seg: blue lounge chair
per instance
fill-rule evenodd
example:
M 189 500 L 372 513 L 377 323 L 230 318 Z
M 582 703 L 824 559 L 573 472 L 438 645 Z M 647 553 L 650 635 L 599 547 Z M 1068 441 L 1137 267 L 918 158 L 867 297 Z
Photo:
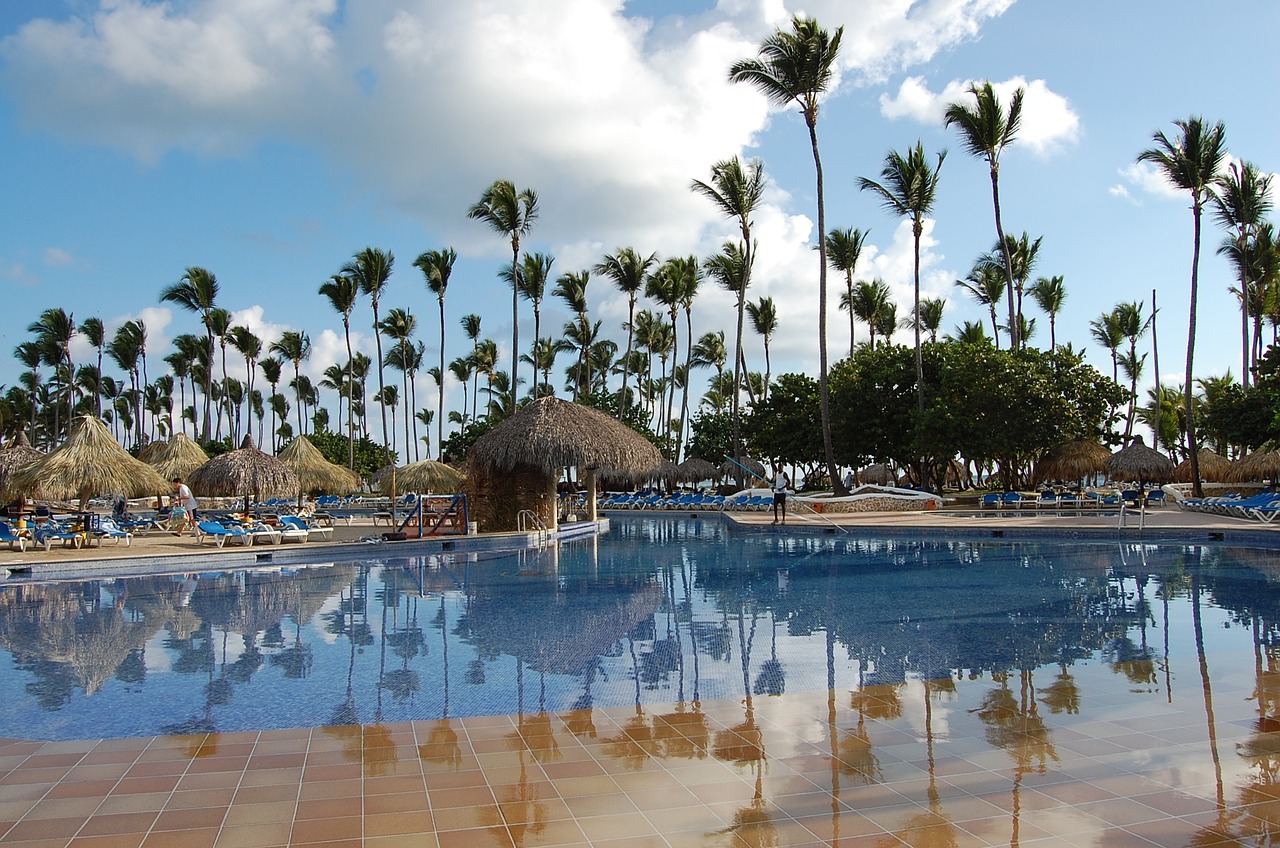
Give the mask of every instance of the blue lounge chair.
M 198 543 L 202 544 L 207 540 L 212 540 L 218 548 L 222 548 L 229 539 L 235 539 L 242 545 L 246 546 L 252 544 L 253 540 L 252 536 L 239 527 L 228 527 L 213 521 L 200 521 L 197 526 L 197 535 Z
M 46 551 L 51 550 L 53 542 L 61 541 L 64 547 L 80 548 L 85 543 L 85 534 L 80 531 L 72 530 L 69 526 L 50 520 L 36 526 L 33 532 L 34 541 Z
M 1003 494 L 1002 501 L 1004 508 L 1019 509 L 1023 506 L 1023 498 L 1020 492 L 1014 491 L 1010 491 Z
M 22 536 L 15 533 L 7 522 L 0 521 L 0 541 L 8 542 L 11 550 L 16 543 L 20 552 L 25 552 L 25 547 L 26 539 Z
M 283 534 L 283 541 L 295 540 L 305 542 L 314 534 L 322 540 L 327 540 L 332 536 L 333 528 L 311 524 L 297 516 L 282 516 L 280 520 L 280 528 Z
M 1001 493 L 996 492 L 992 492 L 983 495 L 981 501 L 981 505 L 984 509 L 988 508 L 997 509 L 1001 508 L 1003 501 Z
M 104 539 L 112 539 L 117 545 L 123 540 L 127 548 L 131 545 L 132 534 L 119 526 L 114 518 L 108 517 L 100 517 L 92 534 L 100 547 Z

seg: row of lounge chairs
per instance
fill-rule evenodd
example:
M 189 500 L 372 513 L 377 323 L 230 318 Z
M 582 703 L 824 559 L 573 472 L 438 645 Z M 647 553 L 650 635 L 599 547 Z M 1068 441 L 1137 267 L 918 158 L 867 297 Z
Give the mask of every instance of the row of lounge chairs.
M 1142 507 L 1145 494 L 1145 505 L 1149 507 L 1163 506 L 1166 501 L 1163 490 L 1156 489 L 1145 492 L 1131 490 L 1110 494 L 1087 491 L 1082 493 L 1043 491 L 1033 496 L 1014 491 L 989 493 L 982 496 L 980 503 L 982 509 L 1080 511 L 1095 509 L 1116 509 L 1123 505 L 1129 508 Z
M 46 551 L 51 550 L 55 542 L 60 542 L 65 547 L 79 548 L 94 543 L 100 546 L 104 540 L 109 539 L 117 543 L 123 540 L 126 546 L 131 545 L 132 533 L 118 525 L 111 517 L 98 517 L 91 527 L 84 528 L 67 521 L 61 521 L 50 518 L 23 530 L 17 530 L 6 521 L 0 521 L 0 542 L 8 543 L 10 549 L 16 548 L 21 552 L 25 552 L 27 545 L 42 548 Z
M 599 501 L 599 508 L 617 510 L 716 510 L 759 511 L 772 509 L 772 496 L 742 493 L 727 496 L 708 493 L 687 493 L 667 494 L 652 492 L 629 494 L 609 494 Z
M 329 539 L 333 531 L 331 527 L 310 524 L 296 516 L 281 516 L 277 525 L 271 525 L 260 522 L 246 523 L 225 519 L 221 521 L 206 520 L 196 523 L 195 534 L 199 544 L 212 543 L 221 548 L 231 541 L 244 546 L 262 542 L 277 545 L 287 541 L 307 542 L 314 535 L 323 540 Z
M 1229 517 L 1258 520 L 1269 525 L 1280 512 L 1280 493 L 1269 492 L 1247 497 L 1233 494 L 1217 497 L 1182 500 L 1179 505 L 1184 509 Z

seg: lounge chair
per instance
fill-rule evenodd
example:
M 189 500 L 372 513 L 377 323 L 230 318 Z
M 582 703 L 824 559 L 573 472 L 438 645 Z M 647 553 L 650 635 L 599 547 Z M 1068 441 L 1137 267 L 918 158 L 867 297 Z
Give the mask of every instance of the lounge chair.
M 270 544 L 277 545 L 281 543 L 283 537 L 282 533 L 270 525 L 261 523 L 254 523 L 243 528 L 243 529 L 250 539 L 250 544 L 256 544 L 264 541 Z
M 321 541 L 328 541 L 332 536 L 333 530 L 332 526 L 322 526 L 306 522 L 303 518 L 296 516 L 282 516 L 281 521 L 281 530 L 286 533 L 284 540 L 286 541 L 298 538 L 297 534 L 301 534 L 300 541 L 308 541 L 312 534 L 316 535 Z M 291 533 L 295 535 L 287 535 Z
M 1049 490 L 1042 490 L 1039 494 L 1035 502 L 1037 510 L 1046 508 L 1055 509 L 1059 506 L 1059 496 L 1055 491 Z
M 26 540 L 23 536 L 16 534 L 12 529 L 8 522 L 0 521 L 0 542 L 8 542 L 11 550 L 16 542 L 19 552 L 24 552 Z
M 202 521 L 197 524 L 196 531 L 198 544 L 202 544 L 207 540 L 212 540 L 218 548 L 222 548 L 229 539 L 235 539 L 239 544 L 247 546 L 253 543 L 253 537 L 240 527 L 228 527 L 213 521 Z
M 61 541 L 64 547 L 80 548 L 85 543 L 85 533 L 71 528 L 58 522 L 50 520 L 37 526 L 33 532 L 34 541 L 46 551 L 51 550 L 53 542 Z
M 980 502 L 983 509 L 989 508 L 996 509 L 1000 509 L 1002 505 L 1003 501 L 1001 493 L 996 492 L 992 492 L 983 495 Z
M 1023 505 L 1024 500 L 1021 493 L 1017 491 L 1009 491 L 1002 494 L 1002 501 L 1003 507 L 1009 509 L 1020 509 Z
M 103 539 L 112 539 L 117 545 L 123 540 L 127 548 L 131 546 L 132 534 L 119 526 L 114 518 L 108 517 L 100 517 L 93 531 L 93 535 L 100 548 Z

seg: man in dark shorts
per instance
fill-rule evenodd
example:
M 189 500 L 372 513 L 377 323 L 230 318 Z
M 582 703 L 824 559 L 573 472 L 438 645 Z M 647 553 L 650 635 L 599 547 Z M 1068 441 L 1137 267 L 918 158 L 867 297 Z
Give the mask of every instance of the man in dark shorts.
M 779 512 L 781 509 L 781 524 L 785 525 L 787 492 L 791 485 L 790 477 L 780 467 L 775 475 L 772 487 L 773 497 L 773 524 L 779 524 Z

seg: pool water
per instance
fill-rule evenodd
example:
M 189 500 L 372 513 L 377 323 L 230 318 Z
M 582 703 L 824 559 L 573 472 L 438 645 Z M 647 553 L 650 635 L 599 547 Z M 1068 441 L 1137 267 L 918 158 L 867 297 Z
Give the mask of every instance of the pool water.
M 1271 551 L 1195 545 L 938 541 L 742 533 L 713 520 L 616 518 L 608 535 L 538 550 L 383 559 L 271 570 L 0 587 L 0 736 L 55 740 L 377 723 L 474 716 L 558 713 L 635 706 L 638 714 L 695 714 L 706 702 L 737 702 L 750 712 L 819 703 L 831 695 L 866 719 L 901 721 L 904 733 L 947 739 L 947 728 L 972 728 L 993 746 L 1018 749 L 1032 767 L 1055 759 L 1050 730 L 1157 711 L 1167 704 L 1195 713 L 1214 690 L 1257 732 L 1253 745 L 1280 728 L 1280 670 L 1276 667 L 1280 605 L 1276 555 Z

